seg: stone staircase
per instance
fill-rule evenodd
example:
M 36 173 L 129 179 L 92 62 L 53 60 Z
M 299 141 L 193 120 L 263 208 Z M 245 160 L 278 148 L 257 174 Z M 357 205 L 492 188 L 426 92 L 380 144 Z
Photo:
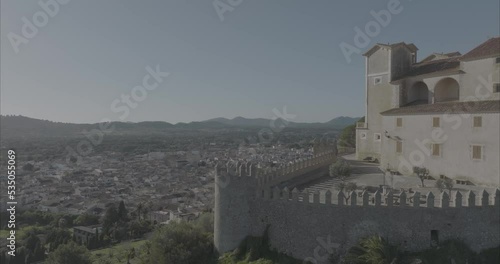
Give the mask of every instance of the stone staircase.
M 325 191 L 330 190 L 332 191 L 337 188 L 335 186 L 342 181 L 338 178 L 334 178 L 327 176 L 328 177 L 323 177 L 319 179 L 316 181 L 307 183 L 303 185 L 297 187 L 300 191 L 305 190 L 311 192 L 320 191 Z

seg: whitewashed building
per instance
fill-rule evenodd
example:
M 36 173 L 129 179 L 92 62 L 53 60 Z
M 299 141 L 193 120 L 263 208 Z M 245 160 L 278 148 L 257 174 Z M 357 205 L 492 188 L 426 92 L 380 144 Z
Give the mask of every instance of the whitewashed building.
M 365 122 L 357 123 L 356 136 L 356 153 L 358 160 L 366 159 L 377 160 L 382 168 L 397 171 L 405 175 L 411 175 L 413 166 L 426 167 L 434 178 L 447 177 L 459 183 L 500 186 L 499 152 L 500 128 L 500 37 L 490 39 L 463 55 L 458 52 L 433 54 L 417 62 L 417 48 L 414 44 L 399 43 L 390 45 L 378 44 L 366 52 L 366 109 Z

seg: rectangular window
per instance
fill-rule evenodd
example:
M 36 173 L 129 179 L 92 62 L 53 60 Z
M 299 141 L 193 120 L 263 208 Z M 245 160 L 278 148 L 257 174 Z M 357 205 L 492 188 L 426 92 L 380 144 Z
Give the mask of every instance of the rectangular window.
M 476 116 L 474 117 L 473 118 L 473 127 L 477 128 L 482 127 L 482 117 L 480 116 Z
M 402 143 L 402 141 L 396 141 L 396 153 L 397 153 L 401 154 L 402 152 L 402 146 L 403 148 Z
M 432 155 L 435 156 L 441 156 L 441 144 L 434 144 L 430 145 L 432 146 Z
M 361 139 L 366 139 L 367 136 L 366 133 L 361 133 L 360 136 Z
M 472 159 L 477 160 L 482 160 L 483 158 L 483 146 L 479 145 L 472 145 Z
M 375 133 L 374 136 L 374 140 L 377 141 L 381 141 L 381 134 L 379 133 Z
M 433 117 L 433 126 L 434 128 L 439 127 L 440 127 L 440 118 L 438 117 Z
M 499 64 L 500 64 L 500 57 L 496 58 L 496 63 Z
M 375 77 L 374 80 L 374 85 L 380 84 L 382 81 L 382 77 Z
M 500 93 L 500 83 L 495 83 L 493 88 L 493 92 L 496 93 Z
M 402 118 L 396 118 L 396 127 L 400 127 L 399 128 L 403 126 L 403 122 Z

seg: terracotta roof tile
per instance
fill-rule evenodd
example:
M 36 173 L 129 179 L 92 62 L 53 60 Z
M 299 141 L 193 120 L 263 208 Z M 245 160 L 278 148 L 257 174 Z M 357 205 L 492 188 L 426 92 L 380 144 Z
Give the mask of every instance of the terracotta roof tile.
M 380 113 L 382 115 L 386 116 L 409 115 L 443 114 L 482 113 L 500 113 L 500 100 L 491 100 L 487 101 L 451 102 L 442 102 L 433 104 L 429 104 L 411 105 L 398 108 L 394 108 Z
M 443 54 L 445 53 L 434 53 L 428 56 L 419 62 L 420 63 L 435 61 L 443 59 L 448 59 L 454 57 L 461 56 L 461 53 L 459 52 L 450 52 L 450 53 Z
M 453 52 L 441 55 L 445 56 L 449 56 L 450 58 L 439 59 L 435 60 L 431 60 L 435 54 L 430 55 L 421 62 L 412 65 L 411 69 L 404 74 L 395 78 L 394 81 L 403 79 L 409 77 L 432 73 L 447 70 L 460 70 L 460 60 L 471 60 L 491 57 L 500 56 L 500 37 L 496 37 L 488 40 L 481 44 L 461 57 L 459 52 Z
M 381 47 L 391 48 L 390 49 L 403 45 L 401 46 L 403 46 L 407 47 L 410 51 L 414 52 L 418 50 L 418 48 L 412 43 L 399 42 L 399 43 L 390 44 L 386 44 L 378 43 L 364 53 L 363 56 L 369 56 L 372 54 Z
M 438 72 L 446 70 L 460 70 L 460 60 L 459 62 L 460 57 L 455 57 L 436 60 L 429 61 L 413 64 L 410 70 L 403 75 L 397 77 L 393 80 L 398 80 L 413 76 L 415 76 L 432 73 Z
M 463 55 L 461 59 L 464 60 L 471 60 L 484 58 L 498 56 L 500 55 L 500 37 L 496 37 L 488 40 L 470 51 L 464 55 Z

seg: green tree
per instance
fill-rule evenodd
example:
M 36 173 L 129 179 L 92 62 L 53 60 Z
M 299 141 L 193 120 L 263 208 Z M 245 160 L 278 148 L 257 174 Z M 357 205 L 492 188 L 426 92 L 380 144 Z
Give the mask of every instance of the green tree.
M 355 148 L 356 146 L 356 124 L 352 124 L 344 128 L 341 133 L 339 137 L 338 144 L 340 147 L 344 147 Z M 364 117 L 357 121 L 358 122 L 364 122 L 365 118 Z
M 114 225 L 114 224 L 118 222 L 119 218 L 118 212 L 115 206 L 116 205 L 112 205 L 108 207 L 103 218 L 103 231 L 105 234 L 109 234 Z
M 63 217 L 61 217 L 58 221 L 58 227 L 63 228 L 65 228 L 69 225 L 68 224 L 67 220 Z
M 349 194 L 350 192 L 355 191 L 358 187 L 356 183 L 354 182 L 346 182 L 346 178 L 344 177 L 342 177 L 340 183 L 339 181 L 336 185 L 337 189 L 344 192 L 344 198 L 346 202 L 347 203 L 348 203 L 351 196 Z
M 128 232 L 129 232 L 131 237 L 133 238 L 137 238 L 141 237 L 146 233 L 151 231 L 152 230 L 152 226 L 150 221 L 144 220 L 139 221 L 135 220 L 129 223 Z
M 435 184 L 436 188 L 438 188 L 441 192 L 446 189 L 447 190 L 449 191 L 449 195 L 451 196 L 451 192 L 454 186 L 453 180 L 452 180 L 449 178 L 446 178 L 442 179 L 438 179 Z
M 214 223 L 214 214 L 212 213 L 208 213 L 208 212 L 200 215 L 194 222 L 194 224 L 200 228 L 201 228 L 202 231 L 208 233 L 213 233 Z
M 35 249 L 37 244 L 40 243 L 40 239 L 37 237 L 35 233 L 30 231 L 27 235 L 23 242 L 23 243 L 27 250 L 33 252 Z
M 150 254 L 148 263 L 178 263 L 201 264 L 215 263 L 212 235 L 201 231 L 201 229 L 191 224 L 185 222 L 177 223 L 175 222 L 160 228 L 155 232 L 151 242 Z
M 425 188 L 424 181 L 429 175 L 429 170 L 423 167 L 415 167 L 417 166 L 413 167 L 413 172 L 418 176 L 421 181 L 421 186 Z
M 95 225 L 99 223 L 99 218 L 98 216 L 86 213 L 83 213 L 85 214 L 80 215 L 75 219 L 74 224 L 80 226 L 86 226 Z
M 132 248 L 128 250 L 127 255 L 127 264 L 130 264 L 130 260 L 134 258 L 135 258 L 136 255 L 135 248 L 132 247 Z
M 143 212 L 144 204 L 141 202 L 140 201 L 137 205 L 136 209 L 136 213 L 138 217 L 138 220 L 141 220 L 142 212 Z
M 368 263 L 373 264 L 386 264 L 397 263 L 398 252 L 397 248 L 391 245 L 385 240 L 379 236 L 372 236 L 361 240 L 359 245 L 352 247 L 347 253 L 345 257 L 345 262 L 355 264 L 364 264 Z
M 128 220 L 128 212 L 125 206 L 124 201 L 121 201 L 118 208 L 118 216 L 119 220 L 124 221 L 122 222 L 127 222 Z
M 352 171 L 350 166 L 349 163 L 343 160 L 339 159 L 334 163 L 330 165 L 329 169 L 329 173 L 331 177 L 348 177 L 351 175 L 351 171 Z
M 22 247 L 16 248 L 16 256 L 14 257 L 9 256 L 5 257 L 10 260 L 6 263 L 13 264 L 22 264 L 29 263 L 29 254 L 30 254 L 25 247 L 21 246 Z
M 149 240 L 136 249 L 135 256 L 135 262 L 141 264 L 148 264 L 150 260 L 151 243 Z
M 44 256 L 44 250 L 40 240 L 36 234 L 34 233 L 36 232 L 30 232 L 24 240 L 23 243 L 27 251 L 28 255 L 28 259 L 30 263 L 38 261 L 43 260 Z
M 129 230 L 128 224 L 122 224 L 118 222 L 117 222 L 113 225 L 112 232 L 112 237 L 119 242 L 120 242 L 123 240 L 128 238 L 128 234 Z
M 356 127 L 355 123 L 344 128 L 341 133 L 339 137 L 339 141 L 338 143 L 340 147 L 345 147 L 354 148 L 356 143 Z
M 51 226 L 56 227 L 65 228 L 73 226 L 74 221 L 77 217 L 78 216 L 54 214 L 53 219 L 50 224 Z
M 72 241 L 67 244 L 62 245 L 53 252 L 49 254 L 47 260 L 43 263 L 48 264 L 90 264 L 92 263 L 91 259 L 91 255 L 89 251 L 84 247 L 78 245 Z
M 153 204 L 149 201 L 143 205 L 142 213 L 143 215 L 143 219 L 147 219 L 148 217 L 150 220 L 149 214 L 152 210 L 153 206 Z
M 22 221 L 24 224 L 29 225 L 39 225 L 44 226 L 49 224 L 56 220 L 56 215 L 52 213 L 48 212 L 36 211 L 26 211 L 21 213 L 19 217 L 19 221 Z
M 68 243 L 71 239 L 71 235 L 69 231 L 67 229 L 57 228 L 52 228 L 48 233 L 46 240 L 46 245 L 48 245 L 49 251 L 53 251 L 57 249 L 60 245 Z

